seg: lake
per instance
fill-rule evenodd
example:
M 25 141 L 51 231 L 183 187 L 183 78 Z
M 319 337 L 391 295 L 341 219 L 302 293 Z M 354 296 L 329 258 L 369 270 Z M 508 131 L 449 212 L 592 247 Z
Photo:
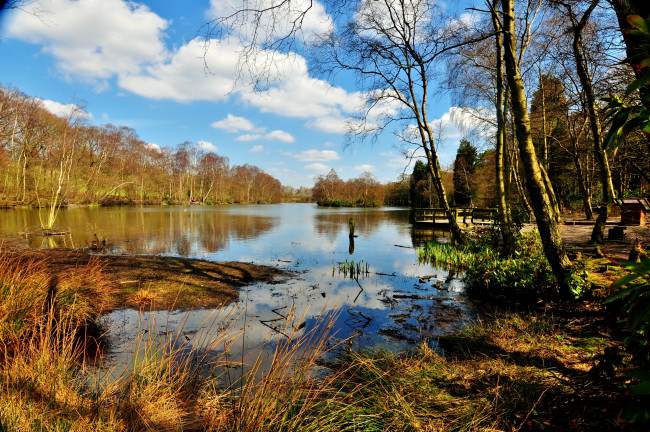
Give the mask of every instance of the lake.
M 190 346 L 195 341 L 205 341 L 213 314 L 227 314 L 231 330 L 241 332 L 240 340 L 235 345 L 253 354 L 269 346 L 269 338 L 282 337 L 282 317 L 294 310 L 292 323 L 308 331 L 324 323 L 323 315 L 334 311 L 332 329 L 339 338 L 351 338 L 355 345 L 402 349 L 457 329 L 475 315 L 463 295 L 463 285 L 460 279 L 446 270 L 418 263 L 416 249 L 429 241 L 448 242 L 449 236 L 447 232 L 415 228 L 409 223 L 409 209 L 385 207 L 376 209 L 320 208 L 313 204 L 279 204 L 275 205 L 160 207 L 84 207 L 65 209 L 60 212 L 55 229 L 71 233 L 63 236 L 42 237 L 18 235 L 39 228 L 38 212 L 30 209 L 3 210 L 1 214 L 0 236 L 36 248 L 61 247 L 82 247 L 91 243 L 95 235 L 108 241 L 108 253 L 177 256 L 219 261 L 240 261 L 284 268 L 296 272 L 296 276 L 278 284 L 257 284 L 242 288 L 238 302 L 220 311 L 208 310 L 143 312 L 131 309 L 119 309 L 105 316 L 112 363 L 126 362 L 134 350 L 132 341 L 152 327 L 161 335 L 176 334 L 185 336 L 182 343 Z M 355 279 L 339 271 L 339 265 L 347 261 L 361 264 L 363 274 Z M 349 240 L 348 219 L 355 218 L 357 239 Z M 231 347 L 236 356 L 242 349 Z

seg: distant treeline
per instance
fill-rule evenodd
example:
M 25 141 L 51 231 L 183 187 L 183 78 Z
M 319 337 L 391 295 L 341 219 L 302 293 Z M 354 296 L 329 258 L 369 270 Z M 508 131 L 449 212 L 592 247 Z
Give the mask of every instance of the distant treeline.
M 376 207 L 384 204 L 384 186 L 377 181 L 371 174 L 367 172 L 356 178 L 345 181 L 340 178 L 333 168 L 327 175 L 317 177 L 312 191 L 312 199 L 321 206 L 342 207 Z
M 281 201 L 282 187 L 279 181 L 259 168 L 249 165 L 230 166 L 228 158 L 205 150 L 196 144 L 185 142 L 178 145 L 172 150 L 143 142 L 132 128 L 111 125 L 93 126 L 87 125 L 82 110 L 72 111 L 64 117 L 55 115 L 46 109 L 42 101 L 23 94 L 15 89 L 0 87 L 0 203 L 47 206 L 57 202 L 86 204 L 169 203 L 193 202 L 210 203 L 276 203 Z

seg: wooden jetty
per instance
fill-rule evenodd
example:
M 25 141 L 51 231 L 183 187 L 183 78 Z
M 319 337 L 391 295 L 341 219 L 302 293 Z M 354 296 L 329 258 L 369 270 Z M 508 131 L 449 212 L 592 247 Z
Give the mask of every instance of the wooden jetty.
M 482 224 L 492 224 L 496 218 L 497 208 L 451 208 L 454 214 L 457 222 L 466 226 Z M 446 213 L 443 208 L 416 208 L 412 210 L 412 220 L 415 225 L 444 225 L 449 223 Z

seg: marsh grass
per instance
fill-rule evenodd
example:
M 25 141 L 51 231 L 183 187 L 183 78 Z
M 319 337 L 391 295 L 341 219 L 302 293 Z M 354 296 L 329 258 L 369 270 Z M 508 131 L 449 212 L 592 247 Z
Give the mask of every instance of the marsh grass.
M 203 324 L 207 329 L 188 338 L 181 323 L 174 331 L 155 322 L 155 318 L 141 324 L 130 367 L 99 374 L 95 358 L 87 354 L 87 344 L 80 342 L 81 329 L 89 328 L 98 314 L 87 302 L 99 300 L 106 287 L 100 267 L 80 268 L 73 282 L 60 275 L 61 289 L 53 299 L 54 308 L 45 307 L 50 277 L 41 261 L 22 261 L 14 255 L 0 255 L 3 303 L 1 316 L 3 349 L 0 353 L 0 429 L 11 431 L 282 431 L 457 431 L 567 430 L 578 426 L 585 430 L 610 430 L 616 427 L 612 393 L 601 387 L 593 388 L 587 370 L 611 343 L 600 334 L 578 334 L 573 321 L 545 315 L 503 314 L 488 318 L 439 341 L 440 350 L 424 343 L 411 352 L 364 351 L 337 344 L 331 333 L 336 314 L 326 314 L 318 326 L 301 325 L 306 319 L 292 311 L 267 337 L 265 350 L 252 355 L 234 356 L 249 327 L 233 328 L 235 307 L 223 315 L 213 315 Z M 95 280 L 100 291 L 80 283 Z M 39 307 L 28 308 L 30 300 Z M 336 354 L 322 360 L 336 348 Z M 62 309 L 69 304 L 73 313 Z M 21 291 L 29 301 L 20 298 Z
M 345 262 L 338 262 L 338 273 L 343 274 L 344 278 L 349 276 L 352 279 L 356 279 L 370 275 L 370 270 L 369 263 L 365 262 L 363 259 L 356 262 L 353 260 L 349 262 L 346 258 Z M 332 263 L 332 275 L 334 276 L 336 269 L 335 265 Z
M 25 345 L 33 344 L 35 336 L 42 335 L 42 327 L 50 321 L 66 323 L 67 329 L 73 329 L 81 336 L 94 331 L 95 321 L 102 313 L 110 309 L 112 286 L 103 275 L 103 269 L 97 260 L 93 259 L 87 264 L 76 267 L 62 275 L 54 275 L 48 270 L 47 259 L 31 256 L 26 258 L 18 252 L 0 250 L 0 343 L 6 357 L 17 351 L 23 350 Z
M 468 268 L 471 264 L 477 252 L 476 248 L 468 245 L 458 246 L 459 245 L 443 244 L 430 242 L 423 248 L 419 248 L 417 251 L 419 263 L 427 262 L 449 268 L 459 270 Z
M 139 308 L 142 309 L 153 305 L 162 298 L 155 290 L 150 287 L 146 287 L 144 288 L 140 287 L 131 297 L 131 302 Z
M 586 338 L 579 335 L 574 321 L 538 314 L 499 313 L 439 341 L 442 351 L 426 343 L 407 353 L 394 353 L 386 351 L 350 352 L 346 358 L 341 359 L 343 370 L 339 378 L 346 388 L 351 389 L 354 401 L 346 415 L 353 420 L 365 419 L 367 427 L 359 430 L 426 431 L 596 430 L 605 431 L 620 428 L 615 419 L 622 402 L 602 386 L 594 384 L 592 375 L 588 373 L 605 347 L 614 345 L 601 339 L 599 349 L 582 347 Z
M 93 324 L 106 303 L 103 292 L 110 288 L 102 277 L 102 268 L 95 261 L 69 274 L 56 277 L 56 289 L 52 289 L 52 277 L 44 260 L 34 259 L 24 260 L 18 254 L 5 253 L 0 256 L 0 279 L 2 283 L 1 326 L 3 347 L 0 365 L 0 424 L 3 430 L 20 431 L 61 430 L 71 431 L 210 430 L 218 431 L 325 430 L 332 421 L 332 416 L 320 416 L 332 395 L 331 383 L 335 375 L 324 373 L 318 362 L 334 345 L 331 334 L 333 314 L 323 320 L 323 325 L 309 329 L 294 323 L 306 320 L 291 313 L 276 331 L 270 333 L 265 344 L 272 354 L 269 361 L 265 357 L 267 350 L 261 350 L 257 356 L 242 356 L 235 370 L 230 353 L 236 349 L 235 345 L 249 329 L 237 330 L 230 326 L 236 321 L 232 315 L 212 316 L 204 325 L 207 329 L 189 342 L 180 325 L 175 331 L 159 330 L 155 318 L 141 325 L 140 335 L 134 343 L 134 361 L 126 370 L 99 373 L 79 336 Z
M 498 250 L 494 248 L 496 233 L 490 230 L 472 233 L 469 243 L 462 245 L 428 243 L 426 247 L 418 249 L 419 262 L 429 262 L 454 270 L 462 270 L 467 293 L 476 298 L 506 298 L 511 301 L 534 302 L 542 298 L 557 297 L 558 288 L 543 250 L 538 232 L 524 233 L 518 236 L 515 251 L 511 256 L 501 256 Z M 576 287 L 582 287 L 586 284 L 580 277 L 576 277 Z

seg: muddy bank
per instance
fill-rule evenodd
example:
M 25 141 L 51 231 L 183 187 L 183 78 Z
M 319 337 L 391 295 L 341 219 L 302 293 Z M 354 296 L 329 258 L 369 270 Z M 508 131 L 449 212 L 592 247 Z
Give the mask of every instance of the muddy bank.
M 103 268 L 103 274 L 114 285 L 114 308 L 125 307 L 155 309 L 178 309 L 215 307 L 229 303 L 238 298 L 240 287 L 256 283 L 279 283 L 294 275 L 290 271 L 272 267 L 239 262 L 214 262 L 197 259 L 155 256 L 95 255 L 83 250 L 72 250 L 52 249 L 44 250 L 12 249 L 14 253 L 20 254 L 23 259 L 43 259 L 51 270 L 53 275 L 63 273 L 73 268 L 85 265 L 94 260 Z

